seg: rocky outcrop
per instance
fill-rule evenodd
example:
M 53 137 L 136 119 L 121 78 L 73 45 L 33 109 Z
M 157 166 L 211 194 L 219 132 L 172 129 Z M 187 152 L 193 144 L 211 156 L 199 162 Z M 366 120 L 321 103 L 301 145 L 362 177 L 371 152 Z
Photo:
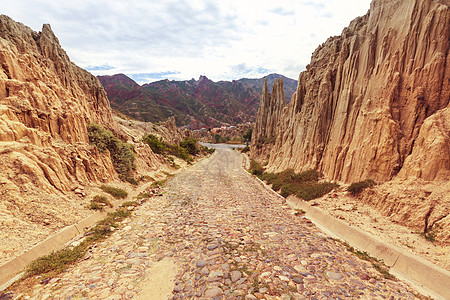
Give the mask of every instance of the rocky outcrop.
M 160 123 L 161 126 L 159 130 L 160 131 L 160 135 L 164 140 L 170 144 L 177 144 L 182 141 L 185 135 L 179 128 L 177 128 L 175 119 L 174 117 L 170 117 L 165 121 Z
M 73 223 L 92 213 L 87 207 L 89 199 L 85 196 L 99 191 L 94 186 L 119 179 L 108 152 L 100 153 L 97 148 L 89 144 L 87 126 L 91 123 L 99 124 L 125 139 L 125 133 L 113 119 L 109 102 L 102 86 L 96 77 L 72 63 L 49 26 L 44 24 L 41 32 L 36 32 L 2 14 L 0 20 L 0 220 L 0 239 L 5 242 L 0 245 L 0 263 L 20 253 L 34 244 L 44 239 L 57 229 Z M 164 163 L 157 159 L 148 146 L 140 144 L 135 147 L 140 170 L 156 169 Z
M 420 130 L 417 138 L 414 142 L 414 146 L 411 154 L 406 159 L 404 165 L 399 174 L 399 178 L 405 179 L 408 178 L 425 178 L 429 180 L 437 180 L 442 181 L 450 178 L 450 106 L 437 112 L 425 120 Z
M 92 74 L 72 64 L 49 25 L 44 25 L 41 32 L 37 33 L 5 16 L 0 16 L 0 63 L 0 141 L 4 150 L 3 155 L 14 156 L 10 153 L 17 152 L 29 157 L 45 176 L 38 176 L 44 185 L 45 177 L 48 182 L 48 188 L 52 187 L 60 191 L 66 191 L 76 182 L 86 183 L 88 181 L 100 182 L 110 180 L 115 177 L 115 172 L 105 155 L 98 153 L 96 149 L 88 145 L 87 125 L 91 122 L 101 124 L 117 133 L 117 126 L 113 121 L 108 99 L 99 81 Z M 37 172 L 25 172 L 27 176 Z M 11 157 L 11 162 L 16 161 Z
M 267 156 L 273 147 L 278 130 L 277 126 L 281 119 L 284 107 L 287 105 L 284 92 L 284 83 L 282 78 L 276 80 L 275 78 L 271 95 L 268 91 L 267 80 L 264 79 L 263 89 L 260 104 L 257 115 L 255 126 L 253 130 L 251 146 L 252 152 L 252 156 L 262 157 L 263 158 Z
M 408 177 L 412 176 L 427 180 L 439 179 L 446 180 L 450 179 L 448 158 L 450 79 L 449 44 L 450 30 L 449 0 L 374 0 L 367 14 L 354 20 L 339 36 L 330 38 L 316 49 L 306 70 L 300 74 L 297 89 L 290 104 L 284 109 L 280 118 L 278 112 L 273 119 L 269 113 L 276 110 L 283 99 L 271 100 L 269 109 L 262 99 L 253 137 L 255 141 L 261 140 L 271 131 L 275 137 L 275 144 L 271 148 L 268 169 L 274 171 L 292 168 L 298 171 L 309 169 L 319 169 L 329 179 L 344 182 L 355 182 L 369 177 L 377 181 L 385 181 L 397 176 Z M 252 148 L 252 156 L 260 156 L 259 149 Z
M 450 182 L 441 182 L 437 184 L 433 182 L 414 179 L 406 181 L 395 180 L 379 185 L 374 188 L 363 191 L 358 200 L 362 203 L 368 204 L 395 223 L 404 225 L 411 229 L 417 233 L 424 233 L 430 235 L 434 241 L 441 245 L 450 246 L 450 186 Z

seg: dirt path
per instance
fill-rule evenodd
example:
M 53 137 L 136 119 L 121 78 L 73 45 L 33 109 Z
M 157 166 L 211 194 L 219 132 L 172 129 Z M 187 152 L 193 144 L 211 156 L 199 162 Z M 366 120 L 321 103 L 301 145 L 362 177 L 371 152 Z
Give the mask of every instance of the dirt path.
M 169 180 L 164 197 L 152 198 L 137 210 L 132 218 L 109 238 L 92 249 L 85 260 L 46 284 L 39 284 L 23 292 L 37 299 L 66 299 L 70 297 L 89 299 L 127 299 L 152 293 L 152 287 L 165 293 L 168 299 L 278 299 L 415 299 L 413 292 L 405 283 L 384 279 L 370 263 L 361 260 L 346 251 L 345 247 L 325 235 L 308 220 L 289 208 L 284 202 L 264 188 L 241 168 L 242 158 L 240 154 L 230 149 L 218 149 L 212 157 L 201 162 Z M 166 263 L 171 268 L 172 272 L 160 267 Z

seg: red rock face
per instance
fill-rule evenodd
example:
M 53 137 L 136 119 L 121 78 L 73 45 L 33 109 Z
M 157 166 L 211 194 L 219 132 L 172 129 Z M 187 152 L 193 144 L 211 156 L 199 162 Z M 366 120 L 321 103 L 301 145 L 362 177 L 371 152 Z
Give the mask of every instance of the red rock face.
M 444 144 L 450 135 L 448 121 L 445 110 L 449 108 L 450 90 L 449 41 L 450 31 L 450 13 L 448 0 L 425 1 L 421 0 L 374 0 L 367 15 L 355 19 L 339 36 L 330 38 L 313 53 L 311 61 L 306 70 L 300 74 L 296 93 L 277 121 L 268 122 L 263 119 L 277 111 L 284 95 L 274 96 L 269 105 L 261 103 L 255 127 L 269 127 L 258 132 L 275 132 L 275 142 L 270 152 L 269 170 L 274 171 L 293 168 L 297 171 L 309 169 L 319 169 L 330 179 L 345 182 L 353 182 L 368 178 L 383 181 L 391 179 L 400 172 L 403 177 L 413 176 L 428 180 L 439 179 L 450 179 L 450 167 L 447 160 L 438 157 L 449 157 L 450 151 Z M 432 161 L 434 171 L 428 171 L 427 163 L 421 164 L 413 163 L 409 156 L 419 157 L 426 149 L 428 161 Z M 426 132 L 430 132 L 442 142 L 439 147 L 430 147 L 431 139 Z M 263 138 L 255 133 L 255 141 Z
M 250 121 L 254 121 L 257 110 L 263 79 L 242 79 L 229 82 L 225 81 L 214 82 L 202 75 L 198 81 L 193 79 L 188 81 L 174 81 L 164 80 L 140 86 L 123 74 L 119 74 L 111 76 L 98 76 L 108 94 L 112 107 L 126 114 L 143 121 L 158 122 L 174 115 L 178 126 L 185 126 L 192 129 L 199 129 L 203 127 L 219 127 L 223 125 L 234 125 Z M 296 81 L 286 78 L 286 90 L 291 96 L 296 87 Z M 274 74 L 268 76 L 269 85 L 273 80 Z

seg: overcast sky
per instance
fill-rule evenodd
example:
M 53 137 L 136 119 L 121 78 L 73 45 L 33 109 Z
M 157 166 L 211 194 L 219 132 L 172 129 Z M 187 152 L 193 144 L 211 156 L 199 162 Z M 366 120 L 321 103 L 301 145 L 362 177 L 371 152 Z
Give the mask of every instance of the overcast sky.
M 351 20 L 366 13 L 370 6 L 370 0 L 215 0 L 91 0 L 0 0 L 0 14 L 5 14 L 37 31 L 41 30 L 43 24 L 48 22 L 72 61 L 96 75 L 108 75 L 123 73 L 142 83 L 165 79 L 185 80 L 205 75 L 214 81 L 247 78 L 260 78 L 271 73 L 278 73 L 296 79 L 309 62 L 312 52 L 330 36 L 339 35 Z

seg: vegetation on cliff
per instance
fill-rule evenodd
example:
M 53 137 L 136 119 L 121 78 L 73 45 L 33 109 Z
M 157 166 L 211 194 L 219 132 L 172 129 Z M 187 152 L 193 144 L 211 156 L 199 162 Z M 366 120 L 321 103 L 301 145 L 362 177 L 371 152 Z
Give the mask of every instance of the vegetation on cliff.
M 135 155 L 133 150 L 133 146 L 127 143 L 123 142 L 110 131 L 105 129 L 99 125 L 92 123 L 88 125 L 88 132 L 89 142 L 94 145 L 102 152 L 109 151 L 114 167 L 118 174 L 121 180 L 133 182 L 135 181 L 131 173 L 135 168 Z

